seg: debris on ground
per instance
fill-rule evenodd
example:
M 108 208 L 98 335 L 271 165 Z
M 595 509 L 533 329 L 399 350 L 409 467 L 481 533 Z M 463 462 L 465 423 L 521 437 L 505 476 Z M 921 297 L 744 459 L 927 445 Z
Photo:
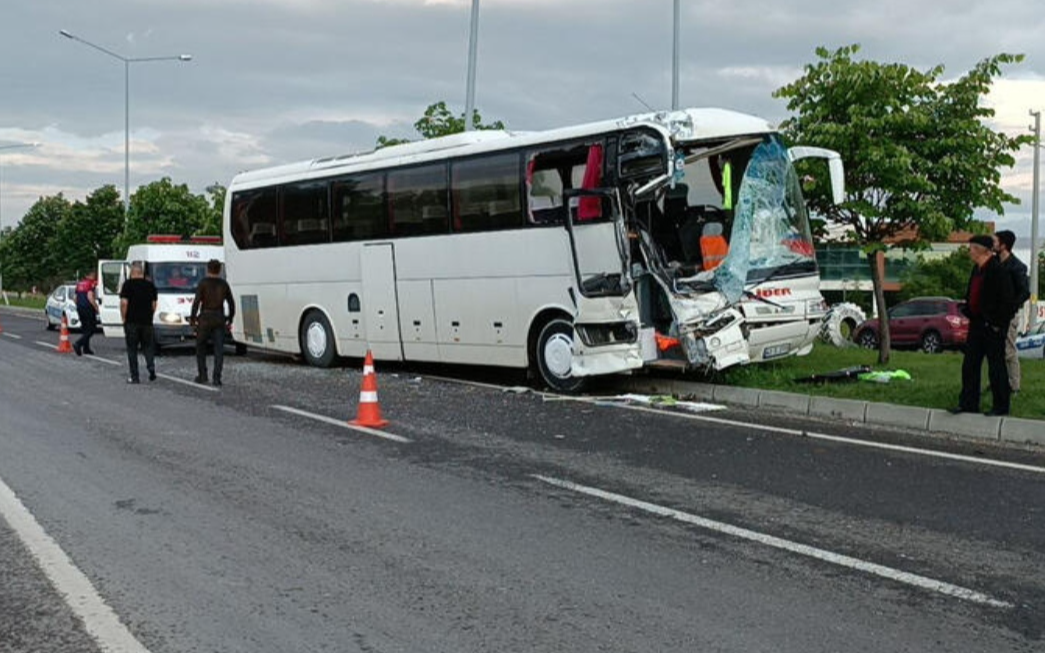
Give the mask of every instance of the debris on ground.
M 847 382 L 857 381 L 860 375 L 872 372 L 871 366 L 861 365 L 842 369 L 830 372 L 822 373 L 794 379 L 794 383 L 802 383 L 817 384 Z
M 502 388 L 502 392 L 507 393 L 520 394 L 524 394 L 533 392 L 533 389 L 526 386 L 510 386 Z
M 911 381 L 912 377 L 909 373 L 903 370 L 886 370 L 884 371 L 876 371 L 864 373 L 859 375 L 859 381 L 882 383 L 889 383 L 895 380 L 902 380 Z

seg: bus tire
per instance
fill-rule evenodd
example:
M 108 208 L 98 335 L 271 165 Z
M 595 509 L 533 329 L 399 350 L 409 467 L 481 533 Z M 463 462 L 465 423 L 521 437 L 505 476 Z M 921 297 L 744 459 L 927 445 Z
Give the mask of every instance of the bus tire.
M 316 367 L 325 368 L 330 367 L 336 358 L 336 350 L 333 333 L 327 318 L 321 312 L 313 310 L 306 314 L 300 329 L 299 340 L 302 355 L 308 364 Z
M 572 356 L 574 333 L 572 322 L 564 318 L 551 319 L 541 330 L 536 341 L 535 356 L 536 367 L 542 381 L 553 391 L 565 393 L 575 393 L 581 391 L 587 382 L 586 378 L 572 376 L 570 370 Z
M 247 354 L 248 349 L 246 344 L 241 342 L 234 342 L 235 354 L 237 356 L 243 356 Z

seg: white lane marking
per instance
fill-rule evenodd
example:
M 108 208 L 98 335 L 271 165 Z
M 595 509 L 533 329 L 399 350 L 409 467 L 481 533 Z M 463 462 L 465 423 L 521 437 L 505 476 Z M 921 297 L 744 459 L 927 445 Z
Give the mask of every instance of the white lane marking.
M 762 424 L 755 424 L 723 418 L 664 410 L 611 402 L 607 402 L 604 406 L 647 412 L 679 418 L 696 420 L 787 435 L 809 438 L 925 456 L 947 459 L 976 464 L 1006 468 L 1035 473 L 1045 473 L 1045 467 L 952 453 L 832 435 Z M 595 403 L 600 398 L 593 397 L 574 398 L 575 401 Z
M 717 532 L 874 575 L 941 594 L 996 608 L 1012 608 L 1012 604 L 980 592 L 942 581 L 888 567 L 849 556 L 765 534 L 610 492 L 564 480 L 538 475 L 532 476 L 539 481 L 564 489 L 594 497 Z
M 353 430 L 400 443 L 410 443 L 413 441 L 408 438 L 376 429 L 352 424 L 346 421 L 333 418 L 282 405 L 272 405 L 272 408 L 337 426 Z
M 157 377 L 172 381 L 178 383 L 200 390 L 205 390 L 211 392 L 218 392 L 219 388 L 208 385 L 197 383 L 194 381 L 180 378 L 162 373 L 157 373 Z
M 204 390 L 210 392 L 219 392 L 218 388 L 207 385 L 199 384 L 192 381 L 161 373 L 157 373 L 157 377 L 162 378 L 200 390 Z M 83 356 L 106 364 L 120 366 L 122 362 L 91 354 Z M 54 348 L 56 346 L 36 340 L 36 344 L 50 348 Z
M 825 434 L 783 427 L 737 421 L 726 418 L 672 411 L 611 401 L 606 397 L 590 396 L 580 397 L 535 391 L 532 393 L 548 401 L 570 401 L 586 403 L 600 403 L 600 406 L 647 412 L 679 418 L 694 420 L 793 436 L 804 437 L 853 445 L 958 461 L 1030 472 L 1034 473 L 1045 474 L 1045 467 L 919 448 Z M 429 379 L 504 391 L 507 386 L 503 386 L 439 376 L 427 376 Z
M 102 650 L 108 653 L 149 653 L 148 649 L 139 642 L 100 595 L 83 572 L 79 570 L 57 543 L 47 534 L 9 486 L 0 478 L 0 514 L 13 529 L 36 560 L 47 577 L 72 610 L 82 621 L 87 631 L 97 642 Z
M 422 377 L 430 380 L 463 385 L 497 390 L 502 391 L 506 391 L 507 386 L 493 384 L 450 377 L 446 377 L 433 375 L 423 375 Z M 534 390 L 533 393 L 538 396 L 544 396 L 545 393 Z
M 2 335 L 6 337 L 14 339 L 21 339 L 22 337 L 21 335 L 5 332 L 4 331 Z
M 46 348 L 57 350 L 57 346 L 53 343 L 48 343 L 41 341 L 34 341 L 35 343 L 36 344 Z

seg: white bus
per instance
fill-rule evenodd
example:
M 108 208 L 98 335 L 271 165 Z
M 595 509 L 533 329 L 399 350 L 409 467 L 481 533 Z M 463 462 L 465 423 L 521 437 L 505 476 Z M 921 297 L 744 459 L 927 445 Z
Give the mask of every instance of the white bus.
M 714 369 L 809 351 L 825 312 L 806 210 L 792 160 L 809 156 L 827 158 L 836 202 L 842 195 L 842 166 L 837 153 L 813 148 L 785 149 L 777 132 L 763 119 L 720 109 L 690 109 L 630 117 L 541 132 L 476 131 L 355 154 L 314 160 L 239 174 L 230 182 L 224 214 L 227 277 L 240 304 L 233 330 L 236 340 L 256 347 L 298 354 L 313 365 L 328 366 L 339 356 L 362 357 L 369 348 L 377 359 L 527 367 L 554 390 L 578 390 L 587 377 L 655 365 Z

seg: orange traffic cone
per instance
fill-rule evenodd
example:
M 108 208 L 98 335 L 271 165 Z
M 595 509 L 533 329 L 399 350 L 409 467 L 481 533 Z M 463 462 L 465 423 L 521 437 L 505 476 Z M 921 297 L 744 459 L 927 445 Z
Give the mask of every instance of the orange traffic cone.
M 390 423 L 382 418 L 378 398 L 376 374 L 371 353 L 368 349 L 365 359 L 357 418 L 348 422 L 353 425 L 369 427 L 382 427 Z
M 69 340 L 69 335 L 67 318 L 63 313 L 62 318 L 59 342 L 57 349 L 57 353 L 72 353 L 73 349 Z

